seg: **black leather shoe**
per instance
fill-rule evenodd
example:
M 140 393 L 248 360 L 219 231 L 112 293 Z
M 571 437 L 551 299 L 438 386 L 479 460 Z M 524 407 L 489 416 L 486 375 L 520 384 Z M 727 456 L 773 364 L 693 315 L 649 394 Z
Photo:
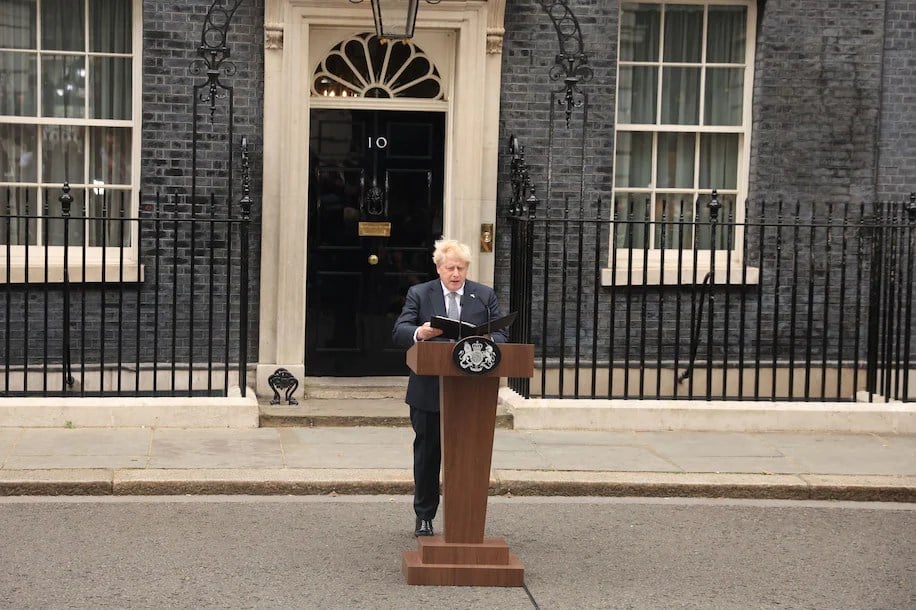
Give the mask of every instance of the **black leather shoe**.
M 415 536 L 433 536 L 434 532 L 432 522 L 431 520 L 418 518 L 416 520 L 415 532 Z

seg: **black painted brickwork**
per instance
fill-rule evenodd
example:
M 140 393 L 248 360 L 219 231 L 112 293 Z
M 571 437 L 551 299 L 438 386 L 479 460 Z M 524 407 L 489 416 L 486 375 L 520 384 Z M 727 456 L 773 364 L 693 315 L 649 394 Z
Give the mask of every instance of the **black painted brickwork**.
M 221 73 L 220 83 L 232 88 L 234 157 L 230 160 L 228 148 L 228 98 L 218 99 L 213 119 L 209 116 L 209 103 L 198 100 L 196 174 L 192 172 L 193 106 L 195 97 L 207 89 L 195 89 L 206 82 L 205 74 L 191 74 L 190 64 L 201 57 L 197 53 L 205 17 L 212 0 L 162 1 L 144 0 L 143 153 L 141 163 L 142 181 L 146 203 L 155 192 L 180 196 L 179 213 L 189 214 L 192 179 L 196 175 L 197 215 L 208 215 L 211 210 L 207 198 L 210 192 L 216 192 L 216 216 L 240 216 L 238 202 L 242 195 L 240 140 L 243 135 L 249 139 L 253 201 L 249 267 L 249 358 L 256 362 L 257 347 L 260 223 L 260 204 L 263 139 L 263 0 L 245 0 L 232 18 L 227 40 L 235 73 Z M 219 273 L 216 280 L 218 293 L 227 289 Z M 198 255 L 206 257 L 207 244 L 200 244 Z M 230 189 L 226 179 L 230 163 L 233 178 Z M 187 249 L 190 235 L 186 235 L 179 247 Z M 167 239 L 160 245 L 166 249 L 172 246 Z M 167 289 L 159 298 L 170 298 Z M 219 95 L 227 95 L 229 91 L 221 90 Z
M 802 200 L 802 215 L 814 213 L 810 202 L 857 203 L 861 200 L 900 198 L 916 188 L 914 42 L 915 5 L 907 0 L 768 0 L 759 4 L 754 93 L 750 196 L 755 201 Z M 568 204 L 573 215 L 607 215 L 612 173 L 617 14 L 617 1 L 570 0 L 569 5 L 579 21 L 594 78 L 581 86 L 588 104 L 574 112 L 568 130 L 555 96 L 562 84 L 547 76 L 559 49 L 556 30 L 540 3 L 530 0 L 507 2 L 501 99 L 500 143 L 517 134 L 525 146 L 544 214 L 561 215 Z M 144 1 L 143 114 L 141 171 L 145 205 L 155 191 L 181 195 L 178 212 L 190 214 L 192 116 L 194 87 L 203 77 L 189 73 L 189 64 L 196 59 L 204 15 L 212 0 L 164 1 Z M 251 141 L 254 206 L 251 265 L 250 358 L 256 360 L 258 260 L 263 98 L 263 0 L 244 2 L 234 19 L 228 38 L 237 72 L 223 80 L 234 88 L 235 140 L 246 134 Z M 222 176 L 227 168 L 226 107 L 222 101 L 211 124 L 206 111 L 201 114 L 198 166 L 198 196 L 216 190 L 218 215 L 236 214 L 240 192 L 237 154 L 231 200 Z M 505 303 L 508 283 L 507 226 L 498 218 L 496 283 Z M 501 161 L 498 211 L 504 214 L 509 191 L 507 154 Z M 799 252 L 800 284 L 807 282 L 812 252 L 823 252 L 823 243 Z M 151 336 L 172 330 L 145 318 L 141 323 L 141 346 L 145 349 Z M 536 272 L 559 266 L 563 249 L 557 241 L 548 259 L 535 259 Z M 198 236 L 195 255 L 205 269 L 208 242 Z M 178 249 L 186 262 L 192 236 L 178 234 Z M 819 282 L 829 261 L 822 257 L 812 261 Z M 166 228 L 159 250 L 170 253 L 175 245 Z M 151 269 L 150 233 L 146 233 L 144 265 Z M 548 289 L 548 299 L 559 299 L 561 287 L 555 282 Z M 147 304 L 153 299 L 149 281 L 139 297 Z M 208 214 L 211 206 L 199 198 L 196 213 Z M 768 290 L 770 263 L 765 260 L 763 290 Z M 87 299 L 101 299 L 99 288 L 89 286 Z M 160 301 L 170 302 L 171 292 L 161 287 Z M 868 268 L 849 268 L 848 274 L 867 274 Z M 775 300 L 769 291 L 763 300 L 765 310 Z M 749 240 L 749 257 L 756 249 L 753 234 Z M 179 305 L 189 298 L 187 290 L 179 295 Z M 578 261 L 567 259 L 568 268 L 573 271 Z M 606 232 L 599 251 L 607 252 Z M 56 338 L 52 320 L 48 340 Z
M 877 199 L 901 201 L 916 187 L 914 144 L 914 80 L 913 25 L 916 21 L 916 6 L 912 2 L 844 0 L 759 1 L 749 178 L 750 216 L 775 221 L 778 200 L 787 201 L 783 214 L 787 223 L 796 221 L 794 203 L 801 201 L 797 221 L 840 217 L 843 205 L 852 205 L 851 217 L 858 216 L 858 203 Z M 503 143 L 514 133 L 523 143 L 541 204 L 539 216 L 555 217 L 564 215 L 608 218 L 612 176 L 614 98 L 618 2 L 568 2 L 578 20 L 594 78 L 580 87 L 587 95 L 586 106 L 575 111 L 568 129 L 551 93 L 561 85 L 548 77 L 559 47 L 556 30 L 540 3 L 531 0 L 507 3 L 499 141 Z M 785 261 L 798 261 L 797 293 L 805 297 L 809 283 L 819 291 L 826 281 L 839 282 L 839 269 L 834 257 L 827 257 L 826 231 L 815 232 L 813 241 L 787 239 L 781 250 L 783 273 L 777 291 L 775 249 L 768 243 L 761 260 L 760 234 L 753 230 L 748 237 L 748 259 L 763 268 L 760 287 L 748 288 L 756 317 L 756 290 L 763 291 L 759 316 L 779 336 L 787 339 L 792 330 L 788 322 L 774 321 L 776 307 L 782 319 L 791 301 L 791 290 L 785 287 Z M 549 253 L 534 256 L 534 319 L 540 316 L 545 298 L 552 313 L 564 295 L 562 281 L 539 282 L 547 270 L 570 281 L 577 276 L 579 262 L 568 252 L 578 245 L 553 233 Z M 508 223 L 498 219 L 496 281 L 502 299 L 508 299 L 508 255 Z M 509 199 L 508 153 L 501 157 L 498 214 L 504 215 Z M 812 316 L 814 330 L 824 328 L 823 319 L 836 319 L 838 303 L 823 304 L 815 298 Z M 591 322 L 565 321 L 566 337 L 578 336 L 591 347 Z M 846 278 L 869 277 L 869 261 L 847 255 Z M 595 299 L 589 259 L 585 285 L 566 289 L 589 304 Z M 662 321 L 662 343 L 675 344 L 675 316 L 665 314 Z M 657 293 L 646 299 L 646 324 L 658 328 Z M 607 352 L 608 319 L 599 320 L 599 351 Z M 610 315 L 609 287 L 598 288 L 603 317 Z M 548 351 L 571 353 L 559 348 L 561 335 L 547 336 Z M 616 294 L 615 327 L 623 324 L 619 317 L 624 298 Z M 586 252 L 594 251 L 594 229 L 586 237 Z M 603 232 L 599 252 L 606 258 L 608 234 Z M 725 301 L 725 291 L 717 289 L 718 303 Z M 613 342 L 622 350 L 621 331 Z M 856 318 L 850 311 L 845 318 L 851 324 Z M 829 245 L 837 256 L 839 243 Z M 843 344 L 844 353 L 854 348 Z
M 879 140 L 877 192 L 880 198 L 894 197 L 901 193 L 916 191 L 916 77 L 916 3 L 906 0 L 886 0 L 885 29 L 883 52 L 882 107 Z
M 249 266 L 249 362 L 257 360 L 257 349 L 262 128 L 263 108 L 263 0 L 245 0 L 233 17 L 227 38 L 235 73 L 221 72 L 221 84 L 231 88 L 234 155 L 229 155 L 229 90 L 220 89 L 212 120 L 208 102 L 198 99 L 196 128 L 193 111 L 195 96 L 205 93 L 206 73 L 193 74 L 190 69 L 198 55 L 204 18 L 213 0 L 143 1 L 141 201 L 141 263 L 145 266 L 146 280 L 143 284 L 74 285 L 71 301 L 72 354 L 77 371 L 84 346 L 87 354 L 96 354 L 103 344 L 105 362 L 116 362 L 119 343 L 123 362 L 136 361 L 138 342 L 141 363 L 155 359 L 162 363 L 176 357 L 180 362 L 225 361 L 227 308 L 229 312 L 229 359 L 238 358 L 239 241 L 237 224 L 231 232 L 226 223 L 189 225 L 186 221 L 193 215 L 202 218 L 239 218 L 242 193 L 240 138 L 245 135 L 249 141 L 253 201 Z M 31 362 L 42 356 L 46 339 L 51 362 L 60 362 L 62 286 L 51 284 L 47 289 L 48 319 L 45 323 L 45 288 L 36 285 L 10 287 L 10 310 L 17 313 L 9 335 L 11 362 L 19 362 L 26 348 Z M 27 299 L 30 303 L 28 324 L 17 319 Z M 0 303 L 0 323 L 5 327 L 6 302 Z M 195 137 L 197 144 L 196 165 L 192 153 Z M 154 216 L 169 219 L 155 225 Z M 197 198 L 192 208 L 192 185 Z M 75 201 L 74 213 L 83 208 Z M 137 302 L 141 313 L 137 321 Z

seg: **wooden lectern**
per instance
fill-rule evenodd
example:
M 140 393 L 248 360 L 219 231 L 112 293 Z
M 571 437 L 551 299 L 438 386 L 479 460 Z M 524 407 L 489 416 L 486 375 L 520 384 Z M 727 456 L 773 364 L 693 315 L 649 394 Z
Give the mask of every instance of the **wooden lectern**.
M 458 368 L 451 357 L 456 343 L 440 342 L 418 342 L 407 351 L 407 364 L 415 374 L 440 376 L 441 431 L 443 478 L 444 535 L 418 537 L 418 550 L 404 552 L 403 571 L 409 585 L 524 586 L 524 567 L 510 550 L 504 538 L 484 537 L 489 482 L 500 377 L 532 377 L 533 371 L 534 345 L 499 343 L 501 358 L 496 367 L 484 374 L 470 375 Z

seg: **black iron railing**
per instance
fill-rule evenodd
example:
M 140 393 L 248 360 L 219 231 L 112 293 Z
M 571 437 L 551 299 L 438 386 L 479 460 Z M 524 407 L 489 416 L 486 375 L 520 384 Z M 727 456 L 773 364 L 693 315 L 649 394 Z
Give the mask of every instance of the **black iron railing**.
M 734 204 L 724 209 L 715 191 L 704 201 L 665 201 L 656 208 L 657 218 L 649 219 L 650 202 L 631 199 L 592 207 L 593 218 L 565 202 L 561 210 L 542 210 L 522 172 L 512 169 L 513 188 L 508 221 L 511 237 L 510 308 L 522 312 L 512 339 L 536 344 L 536 372 L 533 380 L 511 380 L 511 386 L 526 397 L 778 400 L 913 400 L 916 395 L 916 368 L 914 308 L 916 241 L 916 195 L 906 201 L 856 205 L 747 202 L 745 218 L 738 219 Z
M 59 198 L 60 213 L 52 213 L 47 196 L 39 213 L 25 197 L 12 206 L 10 189 L 0 201 L 0 257 L 4 258 L 0 287 L 0 396 L 224 395 L 237 384 L 244 396 L 247 364 L 248 246 L 251 205 L 247 181 L 238 216 L 212 195 L 201 205 L 191 205 L 178 195 L 141 198 L 141 214 L 130 216 L 129 192 L 90 192 L 75 198 L 66 184 Z

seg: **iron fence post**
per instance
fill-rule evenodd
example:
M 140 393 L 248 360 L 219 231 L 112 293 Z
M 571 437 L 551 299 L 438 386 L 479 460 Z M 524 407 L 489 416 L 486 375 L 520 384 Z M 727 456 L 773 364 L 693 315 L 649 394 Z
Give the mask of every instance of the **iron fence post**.
M 62 369 L 63 376 L 62 391 L 66 393 L 68 386 L 74 385 L 74 379 L 72 375 L 70 348 L 70 289 L 69 266 L 69 228 L 71 208 L 73 200 L 69 183 L 65 182 L 62 188 L 62 193 L 59 197 L 63 219 L 64 234 L 63 239 L 64 243 L 63 256 L 63 293 L 62 330 Z
M 241 396 L 246 397 L 247 381 L 248 334 L 249 250 L 249 228 L 251 216 L 252 202 L 250 194 L 250 169 L 247 137 L 243 136 L 241 140 L 243 196 L 240 201 L 241 218 L 240 231 L 240 289 L 239 372 L 239 380 Z
M 916 191 L 910 194 L 907 210 L 909 224 L 907 228 L 908 234 L 908 246 L 906 290 L 904 344 L 904 350 L 901 371 L 903 375 L 902 392 L 898 399 L 905 401 L 909 400 L 909 381 L 911 366 L 912 321 L 914 282 L 914 258 L 916 258 Z
M 882 286 L 883 260 L 883 241 L 885 236 L 879 224 L 882 217 L 883 206 L 876 203 L 870 234 L 872 241 L 870 250 L 871 254 L 869 284 L 866 360 L 866 389 L 869 395 L 869 402 L 872 402 L 877 391 L 880 314 L 880 295 Z M 864 225 L 862 229 L 869 229 L 868 225 Z
M 719 212 L 722 206 L 718 199 L 717 189 L 712 189 L 711 199 L 708 205 L 710 216 L 710 267 L 709 276 L 710 280 L 707 288 L 708 308 L 707 353 L 706 394 L 706 401 L 712 400 L 712 389 L 713 353 L 715 297 L 714 287 L 716 278 L 716 243 Z M 723 375 L 728 374 L 723 368 Z

